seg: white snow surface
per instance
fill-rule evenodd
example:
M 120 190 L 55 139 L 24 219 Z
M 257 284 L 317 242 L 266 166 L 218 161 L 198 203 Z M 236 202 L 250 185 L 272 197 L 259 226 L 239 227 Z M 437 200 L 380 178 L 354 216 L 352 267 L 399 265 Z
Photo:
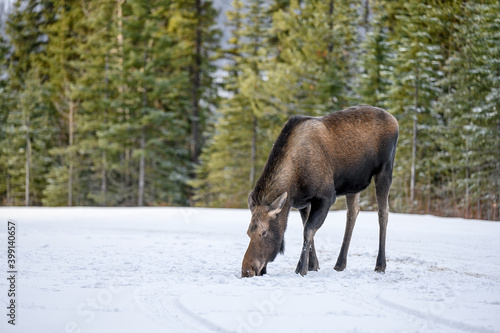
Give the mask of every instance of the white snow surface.
M 302 246 L 302 224 L 298 212 L 291 212 L 286 235 L 286 252 L 268 265 L 268 274 L 260 277 L 240 279 L 241 262 L 249 241 L 246 231 L 250 220 L 249 210 L 189 208 L 16 208 L 0 207 L 0 263 L 4 277 L 0 281 L 1 332 L 240 332 L 500 332 L 500 223 L 416 215 L 390 214 L 387 244 L 387 267 L 385 275 L 374 272 L 378 243 L 377 213 L 361 212 L 355 227 L 345 272 L 336 272 L 333 268 L 341 246 L 345 222 L 345 211 L 332 211 L 314 239 L 321 269 L 302 277 L 294 272 Z M 17 237 L 16 326 L 7 323 L 7 219 L 17 221 Z

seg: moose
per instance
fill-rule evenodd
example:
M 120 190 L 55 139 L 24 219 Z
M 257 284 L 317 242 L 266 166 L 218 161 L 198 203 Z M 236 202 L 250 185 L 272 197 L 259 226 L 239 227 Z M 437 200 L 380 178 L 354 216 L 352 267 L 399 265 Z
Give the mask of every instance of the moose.
M 334 269 L 341 272 L 346 268 L 348 250 L 353 230 L 359 211 L 359 202 L 360 192 L 367 188 L 373 176 L 375 184 L 379 225 L 379 246 L 375 272 L 384 273 L 386 268 L 385 245 L 389 210 L 388 197 L 392 179 L 393 164 L 399 132 L 397 120 L 389 113 L 382 109 L 366 105 L 359 105 L 321 117 L 293 116 L 286 123 L 272 148 L 262 173 L 248 197 L 248 206 L 251 212 L 251 220 L 247 233 L 250 238 L 249 246 L 243 258 L 241 276 L 246 277 L 260 276 L 267 273 L 267 264 L 273 261 L 279 253 L 284 253 L 284 237 L 289 213 L 292 207 L 299 210 L 303 224 L 303 247 L 295 272 L 304 276 L 309 271 L 318 271 L 319 265 L 314 244 L 314 237 L 318 229 L 322 226 L 330 208 L 335 203 L 337 196 L 346 196 L 347 211 L 346 227 L 340 252 Z

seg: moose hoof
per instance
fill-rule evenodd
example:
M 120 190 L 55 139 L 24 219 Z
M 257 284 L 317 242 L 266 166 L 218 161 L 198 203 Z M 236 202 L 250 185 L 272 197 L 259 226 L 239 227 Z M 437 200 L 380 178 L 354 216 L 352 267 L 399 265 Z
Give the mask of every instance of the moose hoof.
M 308 271 L 317 271 L 319 270 L 319 266 L 311 266 L 313 267 L 309 266 Z
M 318 271 L 320 267 L 319 268 L 319 263 L 318 259 L 314 250 L 310 252 L 308 266 L 308 271 Z
M 303 271 L 296 270 L 296 274 L 300 274 L 302 276 L 306 276 L 307 274 L 307 270 Z
M 343 271 L 346 267 L 345 263 L 344 265 L 337 265 L 334 267 L 334 271 L 335 270 L 339 272 Z
M 295 271 L 296 274 L 300 274 L 302 276 L 308 275 L 307 274 L 308 271 L 307 266 L 303 265 L 302 262 L 299 262 Z
M 317 271 L 319 270 L 319 266 L 318 262 L 310 262 L 312 261 L 309 262 L 308 271 Z
M 385 267 L 378 266 L 375 268 L 375 272 L 383 274 L 385 273 Z
M 347 260 L 342 260 L 340 257 L 337 261 L 335 266 L 334 267 L 335 270 L 339 272 L 345 270 L 347 262 L 345 261 Z

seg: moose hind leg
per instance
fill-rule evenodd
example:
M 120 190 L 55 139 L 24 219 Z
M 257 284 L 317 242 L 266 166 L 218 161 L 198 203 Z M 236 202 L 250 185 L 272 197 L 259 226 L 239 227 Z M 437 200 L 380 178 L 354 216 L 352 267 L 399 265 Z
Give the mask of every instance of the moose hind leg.
M 308 271 L 317 271 L 319 268 L 319 264 L 314 244 L 314 238 L 311 245 L 311 249 L 309 254 L 309 258 Z M 311 206 L 309 203 L 305 208 L 299 210 L 302 220 L 304 226 L 306 224 L 310 214 Z
M 343 240 L 342 247 L 335 266 L 334 269 L 338 271 L 342 271 L 345 269 L 347 262 L 347 255 L 354 226 L 358 215 L 360 210 L 359 207 L 359 202 L 360 192 L 359 193 L 346 195 L 347 210 L 346 223 L 346 227 Z
M 379 233 L 379 247 L 375 270 L 376 272 L 383 273 L 385 272 L 386 266 L 385 245 L 389 211 L 388 197 L 391 184 L 392 180 L 392 169 L 391 172 L 382 173 L 376 176 L 375 179 L 376 195 L 378 207 L 378 217 L 380 230 Z
M 317 198 L 311 202 L 311 209 L 308 220 L 304 225 L 304 240 L 303 247 L 299 261 L 297 265 L 296 272 L 301 274 L 302 276 L 306 275 L 310 267 L 311 267 L 309 262 L 311 254 L 314 250 L 314 257 L 317 264 L 317 259 L 313 245 L 314 243 L 314 236 L 316 232 L 322 225 L 328 213 L 329 208 L 331 205 L 329 200 Z M 313 268 L 315 268 L 313 264 Z

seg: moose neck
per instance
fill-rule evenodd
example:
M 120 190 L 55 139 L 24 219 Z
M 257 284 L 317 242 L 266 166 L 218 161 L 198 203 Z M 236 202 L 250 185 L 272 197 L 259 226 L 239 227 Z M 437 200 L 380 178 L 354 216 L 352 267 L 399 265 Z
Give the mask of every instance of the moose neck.
M 254 188 L 253 193 L 253 198 L 258 205 L 269 205 L 277 198 L 281 195 L 286 192 L 288 193 L 288 198 L 286 204 L 291 207 L 290 200 L 292 192 L 290 186 L 289 186 L 292 182 L 292 180 L 288 173 L 283 174 L 279 172 L 280 168 L 275 167 L 270 170 L 264 170 L 264 171 L 258 180 Z M 265 169 L 269 168 L 267 165 Z

